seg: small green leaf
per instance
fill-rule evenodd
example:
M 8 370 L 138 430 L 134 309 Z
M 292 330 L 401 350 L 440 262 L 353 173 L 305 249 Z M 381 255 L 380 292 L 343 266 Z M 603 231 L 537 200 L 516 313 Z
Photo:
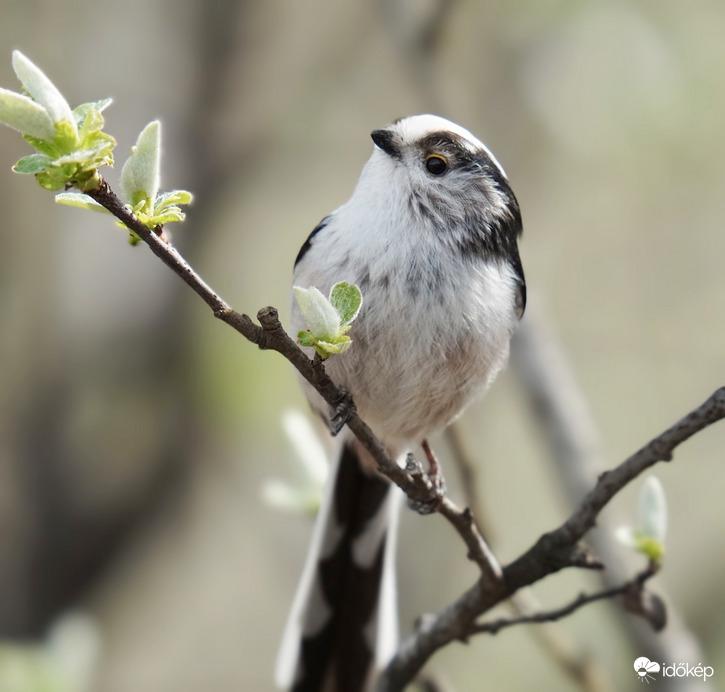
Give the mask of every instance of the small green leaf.
M 18 161 L 13 168 L 15 172 L 23 174 L 36 174 L 46 170 L 53 162 L 51 158 L 43 154 L 36 153 L 25 157 Z
M 107 209 L 85 194 L 74 192 L 65 192 L 55 195 L 55 201 L 60 204 L 66 205 L 99 212 L 110 213 Z
M 53 160 L 62 154 L 52 140 L 52 134 L 51 140 L 47 140 L 36 137 L 28 133 L 24 133 L 23 138 L 34 148 L 39 152 L 45 154 L 53 159 Z
M 348 349 L 352 342 L 349 337 L 342 336 L 344 337 L 338 337 L 334 342 L 318 341 L 315 345 L 315 349 L 321 356 L 325 358 L 331 355 L 339 354 Z
M 629 526 L 623 526 L 618 528 L 615 534 L 616 538 L 623 544 L 632 549 L 647 556 L 653 562 L 660 563 L 664 555 L 665 550 L 664 545 L 667 526 L 667 510 L 664 490 L 659 480 L 654 476 L 649 476 L 644 482 L 640 490 L 638 501 L 637 522 L 637 528 L 633 529 Z
M 76 121 L 79 131 L 82 126 L 85 119 L 86 115 L 90 109 L 93 109 L 100 113 L 112 103 L 112 98 L 107 98 L 96 102 L 91 102 L 82 104 L 73 109 L 73 115 Z
M 316 342 L 309 330 L 307 330 L 298 332 L 298 340 L 301 345 L 306 347 L 310 347 L 314 346 Z
M 21 52 L 16 50 L 12 56 L 12 64 L 17 76 L 32 99 L 44 108 L 53 123 L 58 124 L 66 121 L 75 131 L 75 120 L 72 112 L 66 100 L 55 86 L 41 70 L 25 56 Z
M 93 107 L 100 112 L 103 112 L 108 106 L 112 104 L 113 100 L 111 97 L 107 97 L 98 101 L 93 104 Z
M 73 175 L 75 168 L 71 163 L 69 166 L 60 168 L 52 166 L 36 174 L 36 179 L 39 185 L 45 189 L 53 191 L 64 189 L 67 185 L 69 180 Z
M 13 56 L 13 66 L 17 75 L 30 97 L 0 89 L 0 118 L 23 133 L 23 137 L 35 148 L 38 154 L 23 159 L 14 166 L 17 172 L 35 174 L 37 182 L 46 189 L 56 190 L 76 185 L 82 192 L 99 186 L 98 166 L 113 164 L 112 154 L 115 142 L 111 136 L 101 131 L 104 123 L 101 111 L 111 100 L 107 100 L 81 105 L 73 112 L 65 99 L 44 73 L 19 51 L 14 51 Z M 79 133 L 78 122 L 82 127 Z
M 68 120 L 55 121 L 55 128 L 53 142 L 60 152 L 67 154 L 72 152 L 81 145 L 75 123 Z
M 180 190 L 169 191 L 158 196 L 154 205 L 153 212 L 151 219 L 155 225 L 163 225 L 167 223 L 184 221 L 186 215 L 177 204 L 189 204 L 193 198 L 190 192 Z
M 317 340 L 331 341 L 339 332 L 341 326 L 339 313 L 317 288 L 313 287 L 306 289 L 296 286 L 293 288 L 296 299 L 311 333 Z
M 344 352 L 352 343 L 349 337 L 344 336 L 336 337 L 334 341 L 318 340 L 308 331 L 300 331 L 298 334 L 298 342 L 304 347 L 314 347 L 315 350 L 324 360 L 330 356 Z
M 86 140 L 92 135 L 101 131 L 105 123 L 104 119 L 100 111 L 99 111 L 94 108 L 90 108 L 86 114 L 79 129 L 79 137 L 80 141 L 86 144 Z
M 185 218 L 185 214 L 179 207 L 169 207 L 159 214 L 155 214 L 149 218 L 149 226 L 151 227 L 162 226 L 168 223 L 177 222 L 182 222 Z
M 335 284 L 332 288 L 330 294 L 330 302 L 338 312 L 343 326 L 349 325 L 357 317 L 362 305 L 362 294 L 358 286 L 343 281 Z
M 0 121 L 13 128 L 23 133 L 28 134 L 43 140 L 52 140 L 55 132 L 53 123 L 45 109 L 40 105 L 26 96 L 4 89 L 0 88 Z
M 664 545 L 659 541 L 651 537 L 642 535 L 634 534 L 634 547 L 636 551 L 642 553 L 651 561 L 660 564 L 664 556 Z
M 344 282 L 339 282 L 332 287 L 329 300 L 315 287 L 307 289 L 295 286 L 294 291 L 298 304 L 310 330 L 298 333 L 298 339 L 302 346 L 313 346 L 319 355 L 326 359 L 329 355 L 341 353 L 351 346 L 351 338 L 345 335 L 350 329 L 350 324 L 358 314 L 362 304 L 362 294 L 357 286 Z
M 641 487 L 638 502 L 638 528 L 642 535 L 664 544 L 667 527 L 667 507 L 664 489 L 657 476 L 649 475 Z
M 113 150 L 116 144 L 115 139 L 110 135 L 101 131 L 95 131 L 88 134 L 83 141 L 83 148 L 92 153 L 93 165 L 97 167 L 108 164 L 110 166 L 113 162 Z
M 169 205 L 187 205 L 191 204 L 193 200 L 193 196 L 190 192 L 183 190 L 175 190 L 163 193 L 160 193 L 156 199 L 155 210 L 160 210 Z
M 67 164 L 75 164 L 93 162 L 96 153 L 95 150 L 81 149 L 77 149 L 68 154 L 59 157 L 53 161 L 53 164 L 57 166 L 63 166 Z
M 148 200 L 148 210 L 153 209 L 160 182 L 159 164 L 160 160 L 160 121 L 151 121 L 140 134 L 130 156 L 123 166 L 121 176 L 121 184 L 126 200 L 134 206 L 144 200 Z

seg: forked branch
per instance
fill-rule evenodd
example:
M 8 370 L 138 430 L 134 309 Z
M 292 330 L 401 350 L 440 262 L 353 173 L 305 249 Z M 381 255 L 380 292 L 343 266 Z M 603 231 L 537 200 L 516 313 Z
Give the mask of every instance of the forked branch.
M 708 400 L 655 438 L 615 468 L 601 475 L 593 490 L 589 492 L 574 512 L 560 527 L 540 537 L 532 547 L 503 569 L 503 578 L 496 588 L 487 588 L 479 581 L 458 599 L 435 615 L 424 618 L 416 631 L 404 642 L 381 678 L 378 690 L 382 692 L 392 692 L 403 689 L 435 651 L 454 640 L 465 640 L 474 628 L 476 619 L 520 589 L 568 566 L 581 565 L 582 547 L 579 541 L 594 524 L 597 516 L 610 500 L 634 478 L 658 462 L 671 460 L 677 446 L 702 430 L 725 417 L 725 387 L 720 387 Z
M 439 649 L 456 639 L 464 640 L 473 633 L 497 629 L 530 619 L 476 625 L 477 618 L 521 588 L 563 568 L 573 566 L 596 568 L 603 567 L 579 541 L 594 524 L 599 513 L 618 492 L 637 476 L 659 461 L 669 461 L 676 447 L 687 439 L 725 416 L 725 391 L 724 387 L 717 390 L 708 400 L 611 471 L 605 472 L 569 518 L 558 528 L 544 535 L 528 550 L 508 566 L 501 568 L 482 537 L 469 510 L 462 510 L 445 496 L 438 503 L 438 510 L 454 527 L 466 544 L 469 558 L 477 564 L 481 572 L 479 580 L 460 597 L 437 614 L 423 619 L 417 629 L 403 644 L 380 678 L 378 690 L 391 692 L 401 690 L 412 681 L 428 659 Z M 177 251 L 156 233 L 142 224 L 104 182 L 98 188 L 87 193 L 147 243 L 153 252 L 197 293 L 213 311 L 214 315 L 261 348 L 275 350 L 285 357 L 335 410 L 348 395 L 331 381 L 320 360 L 309 358 L 284 330 L 273 307 L 265 308 L 258 313 L 259 326 L 248 316 L 234 310 L 208 286 Z M 430 479 L 421 469 L 403 469 L 389 455 L 372 431 L 356 412 L 350 400 L 346 406 L 345 423 L 377 461 L 379 471 L 399 486 L 413 503 L 429 503 L 437 499 Z M 559 612 L 563 616 L 589 602 L 617 595 L 621 590 L 612 589 L 579 599 Z M 642 583 L 652 575 L 647 572 L 634 578 Z

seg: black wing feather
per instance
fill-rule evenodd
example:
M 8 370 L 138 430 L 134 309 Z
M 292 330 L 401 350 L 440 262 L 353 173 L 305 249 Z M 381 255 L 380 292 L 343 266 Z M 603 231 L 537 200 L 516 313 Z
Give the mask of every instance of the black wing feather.
M 330 217 L 326 215 L 312 231 L 301 247 L 297 255 L 294 264 L 294 268 L 300 262 L 311 247 L 314 236 L 324 229 L 328 223 Z

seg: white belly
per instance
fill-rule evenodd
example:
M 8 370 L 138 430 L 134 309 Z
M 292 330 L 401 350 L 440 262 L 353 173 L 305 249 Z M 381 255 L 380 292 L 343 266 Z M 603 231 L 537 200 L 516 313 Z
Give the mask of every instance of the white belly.
M 515 325 L 516 279 L 502 263 L 476 264 L 469 260 L 458 272 L 448 272 L 446 280 L 432 267 L 421 268 L 414 277 L 391 273 L 384 263 L 367 271 L 367 276 L 341 276 L 337 279 L 362 284 L 364 302 L 361 312 L 349 333 L 353 343 L 350 349 L 327 360 L 325 366 L 332 379 L 350 390 L 361 418 L 367 422 L 393 455 L 397 455 L 418 444 L 434 430 L 445 425 L 458 415 L 468 403 L 490 383 L 507 361 L 510 337 Z M 314 407 L 324 415 L 328 408 L 307 385 L 307 393 Z M 293 333 L 305 328 L 296 307 L 293 311 Z M 326 294 L 331 286 L 303 282 L 296 276 L 297 285 L 315 285 Z

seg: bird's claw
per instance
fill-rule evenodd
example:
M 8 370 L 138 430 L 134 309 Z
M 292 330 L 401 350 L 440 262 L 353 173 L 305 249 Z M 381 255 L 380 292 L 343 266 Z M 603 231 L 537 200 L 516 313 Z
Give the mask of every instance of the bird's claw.
M 332 436 L 337 436 L 350 418 L 356 411 L 355 405 L 349 392 L 344 386 L 338 386 L 339 396 L 339 400 L 331 409 L 331 415 L 328 424 L 329 430 Z
M 446 491 L 445 481 L 438 467 L 429 470 L 428 474 L 428 479 L 431 487 L 429 497 L 422 500 L 418 500 L 408 499 L 408 506 L 421 515 L 427 515 L 437 512 L 445 495 Z M 425 473 L 421 465 L 411 452 L 406 459 L 406 471 L 412 475 L 421 476 Z

